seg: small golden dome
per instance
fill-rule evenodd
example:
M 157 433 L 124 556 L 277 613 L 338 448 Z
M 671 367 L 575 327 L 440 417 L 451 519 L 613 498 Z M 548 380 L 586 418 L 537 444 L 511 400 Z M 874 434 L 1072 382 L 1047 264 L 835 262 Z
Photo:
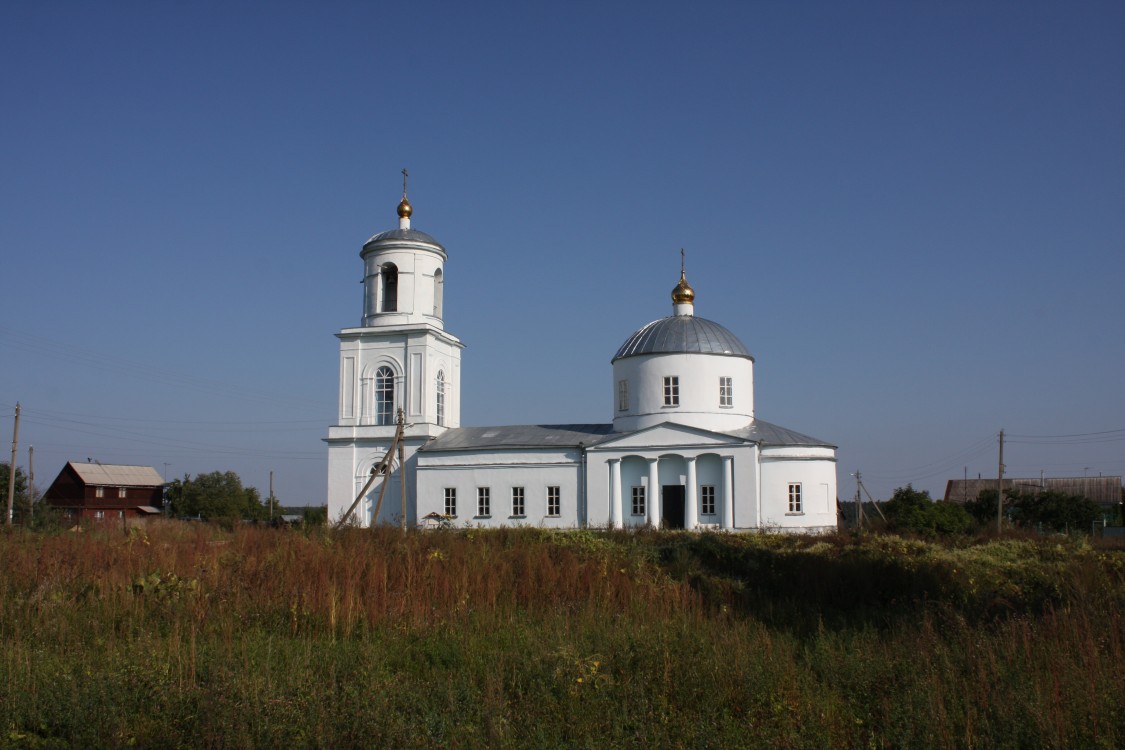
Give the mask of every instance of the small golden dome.
M 681 277 L 677 285 L 672 292 L 672 300 L 674 304 L 693 304 L 695 294 L 694 291 L 687 282 L 685 273 L 681 270 Z
M 409 218 L 412 214 L 412 207 L 405 195 L 397 208 L 397 215 L 401 218 Z

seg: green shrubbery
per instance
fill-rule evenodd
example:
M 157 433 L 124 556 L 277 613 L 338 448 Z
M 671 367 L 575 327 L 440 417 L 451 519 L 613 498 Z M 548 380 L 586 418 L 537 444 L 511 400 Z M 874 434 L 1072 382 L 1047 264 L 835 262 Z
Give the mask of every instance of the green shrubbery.
M 196 475 L 195 479 L 187 475 L 182 479 L 174 479 L 167 487 L 167 498 L 174 516 L 184 518 L 200 518 L 206 520 L 222 520 L 226 526 L 231 527 L 241 519 L 262 520 L 268 517 L 268 509 L 262 505 L 257 488 L 243 486 L 240 477 L 232 471 L 215 471 Z
M 928 536 L 966 534 L 974 529 L 974 518 L 960 504 L 943 501 L 933 502 L 927 491 L 915 491 L 910 484 L 905 487 L 896 489 L 891 499 L 883 506 L 883 510 L 892 529 L 903 532 L 915 533 Z
M 1095 549 L 1083 540 L 1003 539 L 952 545 L 888 535 L 808 537 L 600 531 L 466 530 L 403 534 L 393 529 L 295 532 L 243 527 L 230 534 L 203 525 L 166 523 L 132 535 L 0 533 L 0 639 L 0 747 L 639 747 L 929 748 L 934 747 L 1118 747 L 1125 743 L 1119 686 L 1125 682 L 1125 552 Z
M 1103 519 L 1103 510 L 1097 503 L 1081 495 L 1072 495 L 1052 490 L 1035 491 L 1018 490 L 1005 493 L 1004 516 L 1011 524 L 1030 529 L 1059 532 L 1089 532 L 1092 524 Z M 982 491 L 976 500 L 966 503 L 965 508 L 981 523 L 995 523 L 997 512 L 997 492 L 994 488 Z

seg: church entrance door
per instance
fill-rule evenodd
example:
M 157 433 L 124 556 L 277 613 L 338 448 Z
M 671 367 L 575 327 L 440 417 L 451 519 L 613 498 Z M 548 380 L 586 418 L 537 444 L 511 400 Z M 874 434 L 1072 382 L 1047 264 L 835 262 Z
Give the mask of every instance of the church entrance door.
M 683 529 L 685 525 L 685 488 L 681 485 L 664 485 L 662 489 L 662 511 L 663 527 L 670 529 Z

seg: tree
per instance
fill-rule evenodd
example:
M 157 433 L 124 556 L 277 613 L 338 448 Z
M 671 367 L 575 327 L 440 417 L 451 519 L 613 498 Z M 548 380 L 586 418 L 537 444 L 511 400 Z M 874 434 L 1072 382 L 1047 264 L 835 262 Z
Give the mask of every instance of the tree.
M 182 517 L 198 517 L 206 520 L 226 518 L 262 519 L 267 511 L 261 503 L 258 490 L 252 487 L 244 487 L 238 475 L 232 471 L 222 472 L 216 471 L 198 475 L 193 479 L 188 475 L 169 483 L 168 496 L 174 515 Z
M 997 513 L 997 489 L 989 488 L 980 491 L 977 498 L 967 501 L 964 505 L 965 510 L 971 515 L 978 524 L 983 525 L 991 524 L 995 528 Z M 1004 511 L 1007 516 L 1012 504 L 1012 497 L 1008 491 L 1005 495 Z
M 24 523 L 27 517 L 30 504 L 29 500 L 27 476 L 21 467 L 17 465 L 15 475 L 15 483 L 13 501 L 13 516 L 15 523 Z M 9 463 L 0 463 L 0 505 L 3 509 L 4 521 L 6 523 L 8 489 L 11 469 Z
M 306 507 L 303 511 L 303 522 L 307 525 L 311 525 L 321 526 L 326 524 L 327 520 L 327 506 L 319 506 L 315 507 Z
M 1101 519 L 1103 512 L 1101 506 L 1081 495 L 1071 495 L 1055 490 L 1033 491 L 1014 489 L 1005 492 L 1004 515 L 1014 524 L 1028 528 L 1055 531 L 1077 530 L 1082 531 L 1089 530 L 1094 522 Z M 981 523 L 995 523 L 997 508 L 997 493 L 995 489 L 987 489 L 980 492 L 977 499 L 966 504 L 966 509 Z
M 1055 531 L 1088 531 L 1094 522 L 1102 519 L 1102 509 L 1098 504 L 1082 495 L 1070 495 L 1052 489 L 1040 492 L 1013 492 L 1013 519 L 1022 525 L 1039 527 Z
M 962 534 L 969 532 L 973 526 L 973 519 L 966 510 L 956 503 L 942 501 L 934 502 L 927 491 L 917 491 L 909 484 L 905 487 L 897 488 L 892 497 L 883 507 L 884 512 L 891 527 L 899 531 L 906 531 L 931 536 L 935 535 Z

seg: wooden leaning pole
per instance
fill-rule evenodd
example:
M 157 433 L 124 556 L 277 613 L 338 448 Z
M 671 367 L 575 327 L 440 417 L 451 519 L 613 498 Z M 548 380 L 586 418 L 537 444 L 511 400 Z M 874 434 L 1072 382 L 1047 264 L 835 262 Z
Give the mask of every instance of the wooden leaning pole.
M 381 486 L 372 518 L 372 526 L 374 526 L 379 516 L 389 478 L 393 471 L 394 460 L 396 456 L 401 474 L 400 479 L 402 514 L 401 524 L 404 531 L 406 527 L 406 497 L 404 447 L 404 432 L 405 424 L 404 413 L 400 407 L 396 419 L 397 427 L 395 435 L 385 455 L 371 470 L 369 478 L 348 509 L 337 523 L 335 528 L 339 528 L 349 523 L 355 511 L 374 483 L 380 478 L 384 480 Z

